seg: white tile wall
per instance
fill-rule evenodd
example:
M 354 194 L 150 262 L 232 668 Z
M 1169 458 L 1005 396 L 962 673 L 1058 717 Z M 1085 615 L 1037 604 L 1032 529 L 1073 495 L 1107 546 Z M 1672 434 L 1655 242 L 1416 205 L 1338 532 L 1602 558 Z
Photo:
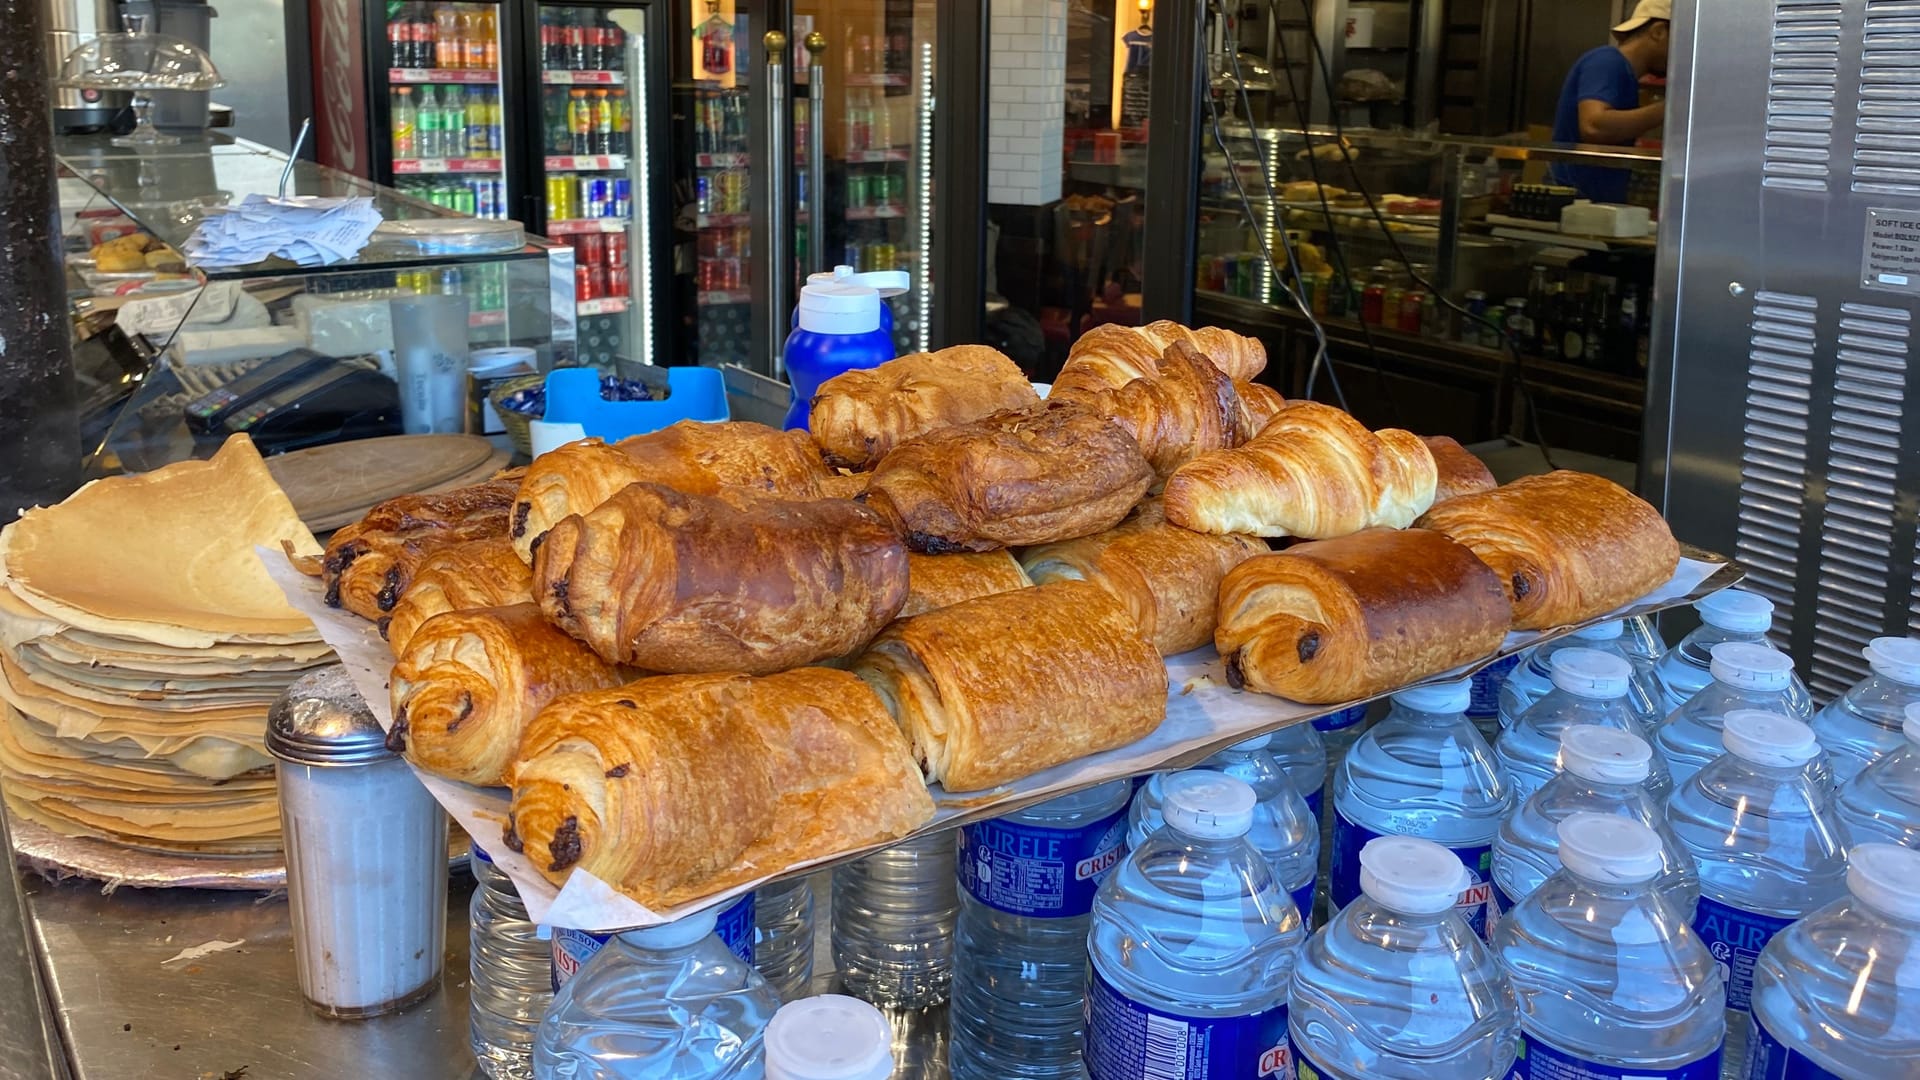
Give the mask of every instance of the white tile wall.
M 991 0 L 990 54 L 988 198 L 990 202 L 1033 205 L 1055 202 L 1061 197 L 1064 120 L 1065 47 L 1067 0 Z

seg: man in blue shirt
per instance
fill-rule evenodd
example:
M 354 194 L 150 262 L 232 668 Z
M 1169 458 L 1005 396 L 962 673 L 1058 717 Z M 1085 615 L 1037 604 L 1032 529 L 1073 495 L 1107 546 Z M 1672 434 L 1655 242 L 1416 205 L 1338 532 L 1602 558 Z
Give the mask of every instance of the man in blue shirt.
M 1559 100 L 1553 132 L 1554 142 L 1629 146 L 1645 134 L 1661 130 L 1665 119 L 1665 102 L 1639 106 L 1639 79 L 1645 74 L 1665 75 L 1668 56 L 1672 0 L 1640 0 L 1629 19 L 1613 28 L 1615 43 L 1594 49 L 1581 57 L 1569 71 Z M 1629 170 L 1558 163 L 1551 168 L 1554 182 L 1579 189 L 1583 196 L 1599 203 L 1625 203 L 1630 175 Z

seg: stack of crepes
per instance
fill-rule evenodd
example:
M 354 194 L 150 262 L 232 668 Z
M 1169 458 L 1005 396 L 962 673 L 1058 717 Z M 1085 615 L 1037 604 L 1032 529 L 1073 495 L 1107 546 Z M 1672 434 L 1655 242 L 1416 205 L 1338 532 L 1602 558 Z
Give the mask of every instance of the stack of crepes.
M 281 848 L 274 775 L 263 745 L 267 708 L 295 677 L 333 658 L 309 621 L 289 606 L 256 557 L 255 545 L 312 556 L 321 550 L 245 435 L 232 437 L 211 460 L 177 463 L 146 474 L 94 481 L 57 506 L 35 509 L 0 531 L 0 790 L 12 815 L 62 833 L 155 850 L 221 855 L 268 854 Z

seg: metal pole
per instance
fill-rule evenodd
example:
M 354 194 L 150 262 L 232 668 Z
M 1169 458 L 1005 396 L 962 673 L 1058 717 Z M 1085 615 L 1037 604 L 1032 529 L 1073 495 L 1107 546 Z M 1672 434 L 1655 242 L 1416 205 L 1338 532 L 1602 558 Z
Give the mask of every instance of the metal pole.
M 80 478 L 80 443 L 60 243 L 43 5 L 36 0 L 0 0 L 0 91 L 0 294 L 8 301 L 0 306 L 0 398 L 7 421 L 0 423 L 0 521 L 12 520 L 17 509 L 56 502 L 72 492 Z
M 827 40 L 821 32 L 813 31 L 804 39 L 810 62 L 808 90 L 809 114 L 806 168 L 808 183 L 808 246 L 810 262 L 816 271 L 831 271 L 838 261 L 826 254 L 825 231 L 826 208 L 824 134 L 826 123 L 825 108 L 826 90 L 823 59 L 827 49 Z
M 792 207 L 786 191 L 788 168 L 791 161 L 791 126 L 788 116 L 789 90 L 786 63 L 787 35 L 779 30 L 766 32 L 763 41 L 767 54 L 768 119 L 769 145 L 775 148 L 765 170 L 769 227 L 766 256 L 768 266 L 769 302 L 764 306 L 768 316 L 769 370 L 775 378 L 785 377 L 783 351 L 788 327 L 788 308 L 793 267 L 789 252 L 792 241 Z

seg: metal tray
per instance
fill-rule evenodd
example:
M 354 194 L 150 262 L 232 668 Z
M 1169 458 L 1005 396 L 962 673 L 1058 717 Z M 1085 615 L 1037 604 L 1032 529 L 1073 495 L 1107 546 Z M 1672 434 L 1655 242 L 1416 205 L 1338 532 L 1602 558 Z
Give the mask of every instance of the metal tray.
M 108 892 L 121 887 L 152 888 L 186 888 L 249 891 L 272 891 L 286 889 L 285 857 L 278 854 L 258 856 L 203 856 L 128 848 L 102 840 L 61 835 L 39 824 L 17 820 L 9 821 L 16 861 L 22 869 L 57 883 L 76 878 L 100 881 Z M 469 839 L 461 829 L 449 829 L 449 868 L 463 866 L 468 857 Z

